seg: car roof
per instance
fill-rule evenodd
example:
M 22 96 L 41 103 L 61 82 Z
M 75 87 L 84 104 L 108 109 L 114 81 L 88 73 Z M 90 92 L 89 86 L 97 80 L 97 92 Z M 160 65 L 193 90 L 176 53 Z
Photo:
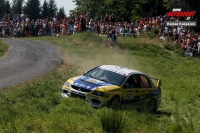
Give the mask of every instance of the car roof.
M 100 68 L 111 71 L 117 73 L 119 73 L 123 75 L 136 74 L 141 74 L 146 75 L 146 74 L 137 70 L 131 69 L 124 67 L 116 65 L 101 65 Z

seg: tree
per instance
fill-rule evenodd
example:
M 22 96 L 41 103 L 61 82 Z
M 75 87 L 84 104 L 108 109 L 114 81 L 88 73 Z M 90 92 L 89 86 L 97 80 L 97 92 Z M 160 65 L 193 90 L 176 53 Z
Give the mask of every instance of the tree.
M 42 11 L 41 14 L 42 18 L 47 18 L 45 17 L 49 16 L 49 9 L 47 1 L 45 0 L 42 7 Z
M 66 16 L 65 12 L 64 7 L 61 7 L 59 10 L 59 15 L 61 19 L 64 19 Z
M 0 14 L 4 14 L 6 12 L 4 11 L 5 1 L 4 0 L 0 0 Z M 0 15 L 0 18 L 4 16 Z
M 91 13 L 91 16 L 96 17 L 104 16 L 106 14 L 115 14 L 117 22 L 118 21 L 129 21 L 143 17 L 150 16 L 163 15 L 163 12 L 164 14 L 166 10 L 165 9 L 163 6 L 163 0 L 155 0 L 157 1 L 151 0 L 125 0 L 121 1 L 117 0 L 101 0 L 97 1 L 91 0 L 74 0 L 76 7 L 77 5 L 76 10 L 79 12 L 85 12 L 87 11 Z M 96 9 L 97 6 L 99 10 Z
M 57 6 L 54 0 L 49 0 L 48 6 L 49 8 L 49 17 L 53 17 L 56 13 L 58 9 L 57 10 Z
M 9 14 L 10 14 L 11 10 L 10 3 L 8 0 L 0 0 L 0 14 L 6 14 L 4 13 Z M 1 16 L 0 15 L 0 17 L 1 17 Z
M 23 6 L 22 8 L 24 1 L 25 0 L 13 0 L 11 9 L 12 13 L 17 14 L 21 14 L 22 10 Z
M 6 0 L 5 3 L 5 13 L 10 14 L 11 12 L 11 6 L 9 0 Z
M 29 15 L 29 18 L 32 19 L 36 19 L 40 18 L 40 12 L 41 10 L 40 5 L 40 1 L 38 0 L 28 0 L 24 8 L 24 10 L 25 14 Z

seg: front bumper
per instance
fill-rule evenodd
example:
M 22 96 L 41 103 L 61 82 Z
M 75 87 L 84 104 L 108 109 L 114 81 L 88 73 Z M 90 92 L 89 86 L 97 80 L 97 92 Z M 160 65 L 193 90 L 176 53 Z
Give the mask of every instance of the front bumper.
M 71 97 L 75 97 L 80 98 L 85 100 L 87 93 L 79 91 L 78 91 L 74 89 L 68 90 L 70 89 L 63 88 L 61 93 L 62 97 L 68 98 Z
M 87 101 L 90 105 L 91 106 L 95 108 L 106 107 L 108 106 L 109 100 L 108 99 L 104 99 L 97 96 L 93 96 L 87 95 L 86 98 L 86 103 Z

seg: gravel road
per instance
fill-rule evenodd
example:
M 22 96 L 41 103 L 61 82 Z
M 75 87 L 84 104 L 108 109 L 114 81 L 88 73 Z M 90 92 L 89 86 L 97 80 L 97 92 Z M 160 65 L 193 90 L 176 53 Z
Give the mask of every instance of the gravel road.
M 18 84 L 22 82 L 30 80 L 38 76 L 40 76 L 47 73 L 52 70 L 56 68 L 62 63 L 63 59 L 63 55 L 60 48 L 57 46 L 53 44 L 46 42 L 34 40 L 24 40 L 18 39 L 4 38 L 0 38 L 3 41 L 9 46 L 9 49 L 5 56 L 1 57 L 0 60 L 0 88 L 13 86 Z

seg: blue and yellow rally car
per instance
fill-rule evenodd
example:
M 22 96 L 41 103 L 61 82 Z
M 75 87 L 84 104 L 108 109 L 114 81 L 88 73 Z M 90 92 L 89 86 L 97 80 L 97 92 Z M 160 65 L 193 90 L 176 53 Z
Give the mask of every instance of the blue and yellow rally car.
M 94 68 L 88 71 L 82 76 L 72 78 L 67 80 L 63 86 L 61 95 L 64 97 L 68 97 L 72 96 L 84 98 L 91 106 L 96 108 L 103 107 L 118 108 L 124 106 L 132 107 L 138 110 L 141 110 L 145 108 L 153 112 L 157 110 L 160 104 L 161 100 L 161 81 L 157 79 L 149 77 L 146 74 L 136 70 L 130 69 L 124 67 L 113 65 L 102 65 Z M 154 84 L 153 80 L 157 80 L 157 85 Z

